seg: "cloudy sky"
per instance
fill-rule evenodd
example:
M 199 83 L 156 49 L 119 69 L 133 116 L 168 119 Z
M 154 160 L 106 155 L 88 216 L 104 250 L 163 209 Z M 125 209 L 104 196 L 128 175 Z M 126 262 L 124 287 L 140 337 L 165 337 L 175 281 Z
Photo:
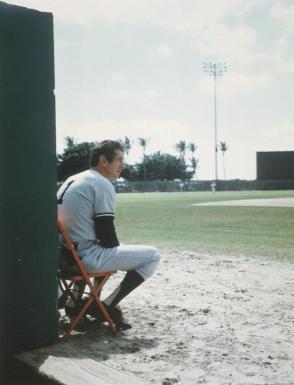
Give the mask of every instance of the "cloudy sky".
M 225 156 L 227 178 L 256 179 L 256 151 L 271 151 L 294 150 L 294 54 L 293 45 L 294 23 L 294 0 L 70 0 L 18 0 L 9 3 L 52 12 L 54 17 L 57 126 L 57 148 L 60 153 L 63 149 L 65 136 L 72 136 L 79 141 L 94 141 L 106 138 L 116 138 L 130 137 L 134 142 L 129 158 L 130 163 L 140 159 L 141 149 L 137 142 L 138 137 L 151 138 L 146 152 L 160 151 L 176 154 L 174 146 L 179 140 L 196 143 L 199 161 L 198 179 L 210 179 L 214 177 L 214 136 L 213 79 L 203 71 L 203 62 L 226 62 L 228 71 L 217 80 L 218 126 L 218 141 L 224 141 L 230 146 Z M 219 153 L 219 177 L 223 178 L 222 157 Z

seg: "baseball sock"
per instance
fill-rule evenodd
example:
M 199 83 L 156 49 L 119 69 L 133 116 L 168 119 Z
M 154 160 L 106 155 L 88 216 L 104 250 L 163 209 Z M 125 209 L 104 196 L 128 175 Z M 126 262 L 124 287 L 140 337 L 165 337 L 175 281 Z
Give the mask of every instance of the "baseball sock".
M 114 307 L 125 297 L 132 291 L 137 287 L 144 282 L 144 278 L 138 273 L 134 270 L 130 271 L 128 271 L 120 285 L 116 288 L 112 294 L 104 300 L 104 303 L 109 306 Z

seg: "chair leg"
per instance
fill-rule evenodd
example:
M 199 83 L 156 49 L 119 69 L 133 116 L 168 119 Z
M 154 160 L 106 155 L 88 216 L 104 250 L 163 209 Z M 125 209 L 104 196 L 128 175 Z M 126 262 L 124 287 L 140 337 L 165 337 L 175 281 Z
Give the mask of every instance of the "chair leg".
M 94 298 L 91 299 L 95 300 L 106 321 L 107 321 L 112 331 L 115 333 L 117 332 L 117 329 L 115 324 L 112 319 L 109 315 L 105 308 L 105 307 L 100 299 L 100 294 L 104 285 L 108 279 L 109 279 L 111 274 L 109 274 L 105 276 L 99 284 L 98 284 L 96 293 L 99 293 L 99 298 L 97 294 L 96 294 Z
M 103 276 L 101 280 L 95 282 L 93 287 L 92 283 L 88 284 L 90 289 L 89 298 L 83 306 L 71 324 L 66 333 L 62 338 L 64 342 L 68 340 L 72 332 L 75 328 L 82 317 L 86 312 L 87 309 L 91 304 L 94 300 L 99 308 L 105 320 L 108 322 L 109 326 L 114 333 L 117 333 L 117 329 L 115 324 L 109 315 L 100 299 L 100 295 L 103 287 L 106 282 L 109 278 L 111 274 L 106 274 L 108 275 Z M 67 290 L 71 293 L 72 284 L 68 284 L 64 279 L 63 282 Z
M 69 338 L 72 332 L 75 328 L 82 317 L 86 311 L 89 306 L 91 302 L 87 301 L 74 319 L 66 333 L 62 338 L 62 339 L 65 343 Z

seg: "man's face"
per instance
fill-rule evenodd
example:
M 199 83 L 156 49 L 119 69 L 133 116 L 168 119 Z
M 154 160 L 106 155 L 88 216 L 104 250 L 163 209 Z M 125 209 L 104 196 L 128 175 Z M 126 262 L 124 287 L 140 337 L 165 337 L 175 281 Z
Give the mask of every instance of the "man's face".
M 104 175 L 107 179 L 112 180 L 119 178 L 119 177 L 125 166 L 124 163 L 124 156 L 123 152 L 119 150 L 115 150 L 115 154 L 112 162 L 108 162 L 107 158 L 104 166 Z

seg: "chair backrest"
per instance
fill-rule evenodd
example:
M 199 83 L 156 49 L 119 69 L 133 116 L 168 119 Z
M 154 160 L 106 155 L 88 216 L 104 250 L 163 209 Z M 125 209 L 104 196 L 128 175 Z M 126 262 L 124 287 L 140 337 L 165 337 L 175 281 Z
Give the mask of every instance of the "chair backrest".
M 81 275 L 83 275 L 84 279 L 87 281 L 89 280 L 88 275 L 75 248 L 66 231 L 65 230 L 63 225 L 60 220 L 57 220 L 57 224 L 58 230 L 62 237 L 75 262 L 76 266 L 79 270 Z

